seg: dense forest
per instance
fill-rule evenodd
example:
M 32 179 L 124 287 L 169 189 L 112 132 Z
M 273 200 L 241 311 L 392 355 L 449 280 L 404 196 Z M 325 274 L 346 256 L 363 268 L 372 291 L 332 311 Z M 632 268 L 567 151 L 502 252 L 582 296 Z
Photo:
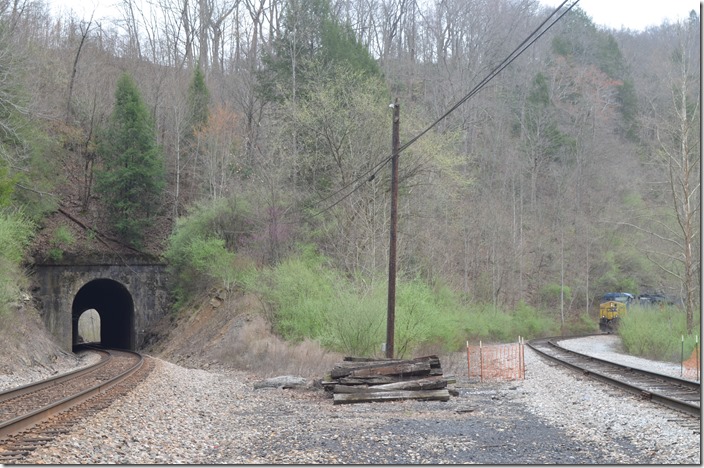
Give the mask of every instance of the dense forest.
M 447 290 L 464 302 L 510 311 L 530 306 L 564 322 L 589 313 L 605 291 L 662 292 L 686 311 L 689 330 L 700 305 L 700 19 L 696 10 L 684 21 L 638 31 L 602 29 L 569 1 L 557 13 L 534 0 L 120 0 L 118 20 L 52 14 L 42 0 L 0 0 L 0 201 L 3 231 L 2 261 L 15 266 L 33 237 L 42 239 L 44 256 L 57 257 L 100 234 L 167 259 L 172 267 L 175 294 L 180 300 L 216 281 L 228 288 L 247 281 L 232 270 L 273 267 L 314 252 L 327 269 L 356 285 L 357 291 L 385 288 L 389 252 L 392 103 L 398 102 L 400 114 L 398 277 L 403 284 L 419 282 L 436 291 Z M 4 277 L 3 300 L 9 300 L 16 285 Z M 56 217 L 59 210 L 81 220 L 82 232 L 67 218 Z

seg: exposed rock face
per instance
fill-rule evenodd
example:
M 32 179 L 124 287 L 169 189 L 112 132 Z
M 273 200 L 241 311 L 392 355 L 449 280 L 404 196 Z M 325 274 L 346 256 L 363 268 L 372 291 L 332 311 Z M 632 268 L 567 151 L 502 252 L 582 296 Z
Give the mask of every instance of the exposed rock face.
M 18 386 L 34 381 L 40 380 L 59 372 L 64 372 L 80 365 L 80 360 L 77 356 L 62 349 L 56 341 L 45 329 L 37 312 L 27 303 L 19 304 L 16 309 L 0 315 L 0 390 Z

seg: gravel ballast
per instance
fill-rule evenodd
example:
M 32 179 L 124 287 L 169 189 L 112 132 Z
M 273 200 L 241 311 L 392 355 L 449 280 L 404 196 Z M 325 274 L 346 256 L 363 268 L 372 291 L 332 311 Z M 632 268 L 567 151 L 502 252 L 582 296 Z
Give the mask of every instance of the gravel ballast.
M 547 363 L 526 347 L 526 380 L 503 383 L 471 383 L 458 376 L 459 395 L 448 402 L 407 401 L 334 406 L 322 390 L 310 388 L 298 389 L 254 388 L 258 378 L 243 373 L 230 371 L 212 372 L 185 368 L 157 359 L 155 369 L 146 381 L 122 399 L 48 445 L 36 450 L 23 462 L 33 464 L 89 464 L 108 463 L 131 464 L 160 464 L 325 463 L 408 464 L 413 463 L 556 464 L 700 464 L 700 436 L 681 421 L 688 417 Z M 572 341 L 571 347 L 596 347 L 596 341 Z M 614 345 L 598 341 L 608 350 Z

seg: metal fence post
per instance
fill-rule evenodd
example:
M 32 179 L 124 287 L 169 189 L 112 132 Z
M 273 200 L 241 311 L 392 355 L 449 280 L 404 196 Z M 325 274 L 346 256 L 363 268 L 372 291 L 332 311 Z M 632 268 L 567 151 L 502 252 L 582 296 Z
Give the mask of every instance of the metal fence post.
M 471 374 L 470 355 L 470 349 L 469 344 L 467 339 L 466 344 L 467 359 L 468 371 L 468 378 L 471 378 Z
M 479 344 L 480 370 L 480 382 L 484 381 L 483 380 L 483 358 L 482 343 L 480 340 Z
M 682 334 L 681 343 L 681 373 L 680 377 L 683 377 L 683 371 L 684 353 L 684 337 Z
M 697 367 L 697 382 L 699 382 L 699 335 L 695 335 L 694 338 L 694 349 L 697 354 L 697 358 L 695 360 Z

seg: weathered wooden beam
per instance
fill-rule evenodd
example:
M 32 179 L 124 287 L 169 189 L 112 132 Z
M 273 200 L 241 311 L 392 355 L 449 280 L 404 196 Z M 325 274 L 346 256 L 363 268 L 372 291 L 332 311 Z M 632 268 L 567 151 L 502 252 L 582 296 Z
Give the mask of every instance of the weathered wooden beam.
M 441 366 L 440 360 L 438 356 L 434 355 L 431 355 L 422 357 L 414 358 L 413 361 L 416 362 L 424 362 L 426 361 L 430 363 L 431 368 L 440 368 Z
M 449 383 L 445 380 L 440 378 L 429 378 L 423 379 L 404 381 L 378 385 L 336 385 L 332 388 L 334 393 L 357 393 L 406 390 L 409 391 L 445 389 Z
M 367 364 L 355 363 L 352 366 L 348 363 L 339 363 L 331 370 L 330 375 L 332 379 L 337 379 L 343 377 L 349 376 L 354 370 L 361 369 L 381 367 L 388 366 L 390 362 L 380 362 L 376 361 Z
M 373 358 L 359 357 L 347 356 L 343 358 L 343 362 L 355 363 L 374 362 L 397 362 L 403 359 L 380 358 Z
M 374 376 L 370 377 L 362 377 L 358 378 L 352 377 L 344 377 L 340 379 L 336 382 L 340 384 L 351 385 L 377 385 L 391 383 L 399 381 L 399 379 L 392 376 Z
M 359 357 L 347 356 L 343 358 L 343 361 L 338 363 L 338 365 L 344 365 L 348 364 L 353 365 L 361 363 L 383 363 L 409 361 L 416 362 L 425 361 L 429 361 L 439 363 L 439 359 L 437 355 L 429 355 L 420 357 L 408 359 L 390 358 L 373 358 Z
M 450 394 L 447 389 L 442 389 L 438 390 L 408 391 L 364 392 L 366 393 L 337 393 L 333 395 L 333 405 L 373 402 L 379 402 L 403 400 L 407 400 L 411 399 L 420 400 L 448 401 L 450 398 Z
M 372 386 L 392 383 L 401 381 L 399 378 L 392 376 L 372 376 L 370 377 L 363 377 L 359 378 L 351 377 L 345 377 L 338 379 L 320 382 L 324 389 L 328 390 L 332 390 L 335 385 L 360 386 Z
M 444 379 L 436 377 L 430 377 L 421 379 L 404 381 L 373 386 L 373 389 L 376 389 L 384 391 L 395 390 L 430 390 L 446 388 L 449 383 Z
M 448 382 L 450 384 L 456 384 L 457 382 L 456 377 L 453 375 L 447 375 L 448 374 L 444 375 L 444 377 Z
M 362 393 L 372 391 L 369 386 L 365 384 L 359 385 L 343 385 L 339 384 L 334 386 L 332 390 L 335 394 L 340 393 Z M 370 387 L 374 388 L 375 386 Z
M 404 362 L 400 363 L 395 363 L 381 367 L 357 369 L 353 370 L 349 375 L 351 377 L 363 377 L 383 375 L 403 375 L 407 376 L 416 375 L 428 375 L 430 372 L 430 364 L 427 362 Z
M 354 370 L 367 369 L 371 369 L 390 366 L 395 364 L 420 363 L 428 363 L 431 369 L 439 369 L 441 366 L 439 358 L 433 355 L 413 359 L 403 360 L 379 360 L 367 361 L 363 360 L 357 361 L 351 360 L 337 363 L 330 373 L 330 378 L 335 379 L 350 375 Z M 348 358 L 351 359 L 358 359 L 356 358 Z

